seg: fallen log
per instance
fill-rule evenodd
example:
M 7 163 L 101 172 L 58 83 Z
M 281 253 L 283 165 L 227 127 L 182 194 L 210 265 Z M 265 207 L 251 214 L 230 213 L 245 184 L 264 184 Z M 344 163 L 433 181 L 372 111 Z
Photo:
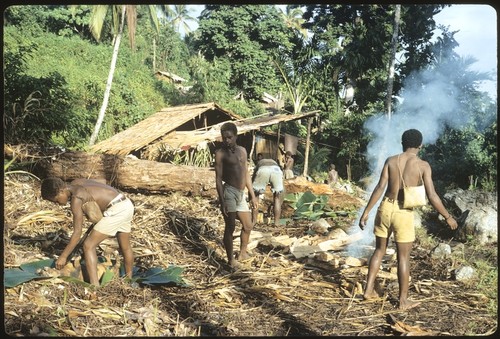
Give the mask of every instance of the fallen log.
M 39 161 L 35 167 L 34 171 L 39 178 L 53 177 L 59 177 L 65 181 L 70 181 L 77 178 L 104 178 L 108 184 L 123 190 L 139 191 L 146 191 L 152 193 L 160 193 L 178 191 L 188 195 L 201 196 L 213 198 L 217 197 L 215 185 L 215 171 L 211 168 L 202 168 L 198 167 L 172 164 L 106 154 L 95 154 L 83 152 L 65 152 L 55 157 Z

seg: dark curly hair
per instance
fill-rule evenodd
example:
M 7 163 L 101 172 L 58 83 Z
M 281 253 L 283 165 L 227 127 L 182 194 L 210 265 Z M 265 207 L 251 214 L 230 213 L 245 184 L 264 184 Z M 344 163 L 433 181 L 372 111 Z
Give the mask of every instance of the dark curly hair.
M 221 127 L 221 133 L 228 131 L 233 132 L 234 135 L 237 135 L 237 127 L 234 123 L 230 122 L 225 122 Z
M 50 200 L 55 198 L 60 191 L 64 188 L 66 184 L 63 180 L 59 178 L 51 177 L 52 178 L 47 178 L 42 181 L 41 186 L 41 195 L 43 199 Z
M 403 150 L 405 150 L 408 148 L 417 148 L 421 146 L 422 144 L 423 137 L 420 131 L 415 129 L 410 129 L 405 131 L 402 135 L 402 142 Z

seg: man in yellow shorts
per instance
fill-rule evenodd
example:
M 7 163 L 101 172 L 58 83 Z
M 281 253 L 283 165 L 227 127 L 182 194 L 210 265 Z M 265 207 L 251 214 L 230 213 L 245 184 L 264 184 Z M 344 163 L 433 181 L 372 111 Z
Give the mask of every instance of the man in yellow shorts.
M 386 252 L 389 237 L 393 232 L 396 244 L 398 267 L 399 299 L 399 310 L 406 310 L 418 306 L 420 302 L 408 300 L 409 278 L 409 262 L 410 254 L 415 237 L 415 233 L 413 221 L 413 210 L 403 208 L 403 188 L 402 179 L 409 186 L 418 186 L 422 179 L 429 203 L 444 217 L 447 224 L 454 231 L 457 227 L 457 222 L 447 211 L 434 188 L 431 168 L 428 162 L 418 158 L 417 154 L 421 148 L 423 138 L 421 132 L 415 129 L 409 129 L 403 133 L 402 138 L 403 153 L 388 157 L 384 164 L 379 181 L 373 191 L 359 221 L 359 225 L 361 229 L 365 228 L 370 211 L 384 193 L 382 201 L 377 211 L 374 227 L 374 233 L 376 237 L 376 247 L 370 259 L 366 287 L 363 295 L 366 300 L 378 297 L 374 289 L 375 281 L 382 259 Z

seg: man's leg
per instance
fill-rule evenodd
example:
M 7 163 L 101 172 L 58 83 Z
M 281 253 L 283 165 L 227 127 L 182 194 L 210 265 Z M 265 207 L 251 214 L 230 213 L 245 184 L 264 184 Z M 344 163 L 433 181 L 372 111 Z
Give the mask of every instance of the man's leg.
M 249 258 L 247 251 L 247 247 L 249 242 L 251 231 L 253 228 L 253 224 L 251 218 L 251 212 L 238 212 L 238 217 L 242 224 L 242 228 L 240 236 L 241 243 L 240 244 L 240 252 L 238 258 L 240 260 L 244 260 Z
M 274 224 L 275 226 L 279 226 L 280 225 L 281 211 L 281 193 L 275 192 L 274 194 L 273 192 L 273 197 L 274 217 Z
M 236 212 L 228 212 L 228 216 L 224 218 L 225 222 L 225 226 L 223 240 L 224 245 L 229 263 L 232 267 L 235 263 L 235 259 L 233 253 L 233 235 L 235 227 L 236 217 Z
M 99 280 L 97 272 L 97 258 L 96 247 L 105 239 L 109 237 L 109 236 L 98 231 L 94 229 L 87 238 L 82 245 L 84 254 L 85 262 L 85 266 L 89 276 L 89 281 L 91 285 L 99 286 Z
M 416 306 L 420 304 L 419 302 L 408 301 L 409 279 L 410 274 L 409 269 L 409 260 L 413 242 L 405 242 L 407 243 L 396 242 L 397 253 L 398 267 L 399 298 L 399 309 L 405 310 Z
M 256 191 L 254 191 L 255 196 L 257 200 L 257 204 L 252 211 L 252 222 L 255 224 L 257 221 L 258 216 L 259 212 L 260 201 L 259 197 L 259 193 Z
M 388 239 L 376 236 L 376 247 L 370 259 L 369 264 L 366 287 L 363 295 L 365 299 L 369 299 L 379 297 L 375 290 L 375 281 L 383 256 L 385 255 L 388 241 Z
M 123 257 L 124 261 L 125 273 L 128 278 L 132 278 L 133 270 L 133 260 L 134 262 L 133 252 L 130 245 L 130 233 L 118 232 L 117 235 L 117 239 L 121 253 Z

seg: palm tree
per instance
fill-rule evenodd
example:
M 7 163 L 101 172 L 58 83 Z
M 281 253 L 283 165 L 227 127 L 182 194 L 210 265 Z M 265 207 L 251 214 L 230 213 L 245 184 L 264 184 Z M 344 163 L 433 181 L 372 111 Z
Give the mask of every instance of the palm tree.
M 296 30 L 302 34 L 305 39 L 307 36 L 307 29 L 303 28 L 302 25 L 305 21 L 302 17 L 304 12 L 298 7 L 292 9 L 292 5 L 287 5 L 284 11 L 280 6 L 281 16 L 287 27 Z
M 188 34 L 192 31 L 186 21 L 196 21 L 198 20 L 190 15 L 191 9 L 188 9 L 186 5 L 173 5 L 172 16 L 171 22 L 174 28 L 177 32 L 181 32 L 180 31 L 181 26 L 186 34 Z
M 303 107 L 307 101 L 315 92 L 315 74 L 317 74 L 317 59 L 311 44 L 303 39 L 300 40 L 294 51 L 287 53 L 284 52 L 277 56 L 273 61 L 276 67 L 280 73 L 285 84 L 286 90 L 286 95 L 293 105 L 293 114 L 301 113 Z
M 113 42 L 114 46 L 110 69 L 106 85 L 103 101 L 98 116 L 94 130 L 89 141 L 89 146 L 93 146 L 96 140 L 104 118 L 109 99 L 120 44 L 126 17 L 129 34 L 130 48 L 135 49 L 135 33 L 137 21 L 137 5 L 117 5 L 113 6 L 107 5 L 96 5 L 93 8 L 90 20 L 90 27 L 92 34 L 97 41 L 99 41 L 108 10 L 111 8 L 112 14 L 113 25 L 112 25 L 114 37 Z M 158 33 L 159 30 L 157 15 L 157 9 L 155 5 L 149 5 L 151 20 L 155 25 Z

